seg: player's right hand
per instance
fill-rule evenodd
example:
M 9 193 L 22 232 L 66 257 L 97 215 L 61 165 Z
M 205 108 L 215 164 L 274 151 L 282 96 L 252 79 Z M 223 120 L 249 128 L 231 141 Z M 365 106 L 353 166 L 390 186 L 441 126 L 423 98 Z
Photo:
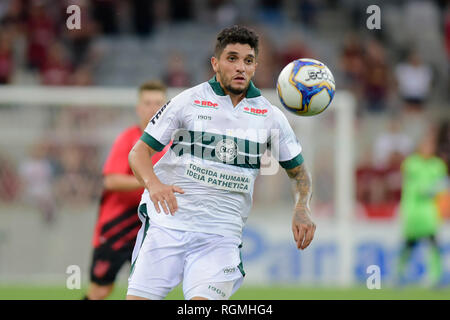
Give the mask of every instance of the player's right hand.
M 315 223 L 311 220 L 310 216 L 311 214 L 308 207 L 295 207 L 294 214 L 292 222 L 292 229 L 295 241 L 297 245 L 297 248 L 303 250 L 309 246 L 314 237 L 316 227 Z
M 177 186 L 173 185 L 168 185 L 161 183 L 153 184 L 149 189 L 148 187 L 150 198 L 153 203 L 157 213 L 161 213 L 160 205 L 161 206 L 165 214 L 169 214 L 174 215 L 177 210 L 178 210 L 178 206 L 176 198 L 174 193 L 176 192 L 184 195 L 184 190 Z

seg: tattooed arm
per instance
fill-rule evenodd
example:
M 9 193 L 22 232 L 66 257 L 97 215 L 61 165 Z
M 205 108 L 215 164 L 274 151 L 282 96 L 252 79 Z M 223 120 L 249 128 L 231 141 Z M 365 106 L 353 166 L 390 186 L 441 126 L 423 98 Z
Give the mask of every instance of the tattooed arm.
M 316 228 L 315 224 L 312 221 L 310 215 L 310 202 L 312 195 L 312 184 L 310 175 L 306 168 L 304 163 L 292 169 L 287 169 L 286 171 L 288 175 L 294 183 L 294 191 L 296 202 L 292 223 L 292 229 L 297 248 L 302 250 L 309 246 L 314 236 Z

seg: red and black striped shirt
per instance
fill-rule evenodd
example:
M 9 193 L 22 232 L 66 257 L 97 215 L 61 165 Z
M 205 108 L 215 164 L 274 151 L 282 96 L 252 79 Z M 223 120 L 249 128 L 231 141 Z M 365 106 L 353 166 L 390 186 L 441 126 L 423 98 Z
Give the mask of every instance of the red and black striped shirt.
M 104 190 L 102 194 L 97 221 L 94 232 L 93 245 L 95 247 L 106 244 L 114 250 L 118 250 L 128 244 L 134 245 L 135 239 L 141 224 L 137 214 L 137 209 L 139 205 L 144 188 L 140 188 L 132 191 L 116 191 Z M 121 133 L 117 138 L 114 143 L 103 168 L 103 175 L 114 174 L 121 174 L 134 175 L 128 163 L 128 155 L 132 148 L 142 135 L 142 132 L 139 126 L 132 126 Z M 164 154 L 170 146 L 170 144 L 165 147 L 163 151 L 159 152 L 151 158 L 154 165 Z

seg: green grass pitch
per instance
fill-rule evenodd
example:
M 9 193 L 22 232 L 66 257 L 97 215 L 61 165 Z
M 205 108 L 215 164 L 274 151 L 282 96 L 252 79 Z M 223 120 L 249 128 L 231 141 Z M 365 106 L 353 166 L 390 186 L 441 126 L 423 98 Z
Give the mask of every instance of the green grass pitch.
M 382 288 L 378 290 L 370 290 L 364 287 L 347 289 L 326 288 L 284 287 L 261 287 L 243 286 L 232 296 L 232 300 L 334 300 L 338 299 L 349 300 L 375 300 L 379 299 L 394 300 L 414 300 L 423 299 L 442 300 L 440 299 L 450 300 L 450 288 L 438 289 L 431 289 L 411 287 L 407 287 L 399 289 L 386 288 Z M 0 300 L 73 300 L 80 299 L 84 296 L 85 288 L 78 290 L 70 290 L 63 287 L 51 286 L 28 286 L 10 285 L 8 286 L 0 285 Z M 117 286 L 109 299 L 115 300 L 123 300 L 126 294 L 126 287 L 122 286 Z M 175 300 L 179 300 L 183 299 L 182 287 L 178 287 L 168 295 L 167 299 Z

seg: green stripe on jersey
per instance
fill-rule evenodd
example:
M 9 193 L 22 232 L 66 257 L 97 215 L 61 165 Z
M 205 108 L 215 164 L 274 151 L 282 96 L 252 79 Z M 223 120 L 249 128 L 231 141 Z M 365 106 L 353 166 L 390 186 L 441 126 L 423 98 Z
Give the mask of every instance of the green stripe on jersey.
M 244 275 L 244 278 L 246 274 L 243 267 L 242 257 L 242 253 L 240 249 L 242 248 L 242 243 L 238 246 L 239 250 L 240 262 L 238 266 L 237 266 L 243 277 Z
M 152 148 L 158 152 L 163 150 L 165 146 L 158 141 L 146 132 L 144 132 L 140 139 Z
M 203 159 L 246 168 L 256 169 L 260 169 L 260 158 L 267 148 L 267 143 L 260 143 L 235 137 L 207 132 L 182 130 L 179 130 L 174 137 L 174 141 L 171 148 L 178 157 L 184 154 L 190 154 L 196 157 Z
M 279 162 L 281 166 L 285 169 L 291 169 L 296 167 L 302 164 L 304 161 L 302 154 L 298 154 L 297 156 L 290 160 L 286 161 L 281 161 Z
M 144 203 L 142 204 L 141 204 L 138 210 L 138 215 L 140 212 L 145 219 L 145 225 L 144 232 L 142 240 L 140 247 L 141 248 L 144 241 L 146 237 L 150 224 L 148 215 L 147 210 L 146 204 Z M 136 261 L 139 254 L 140 248 L 136 256 L 136 257 L 131 266 L 130 275 L 130 277 L 133 273 L 135 266 Z

